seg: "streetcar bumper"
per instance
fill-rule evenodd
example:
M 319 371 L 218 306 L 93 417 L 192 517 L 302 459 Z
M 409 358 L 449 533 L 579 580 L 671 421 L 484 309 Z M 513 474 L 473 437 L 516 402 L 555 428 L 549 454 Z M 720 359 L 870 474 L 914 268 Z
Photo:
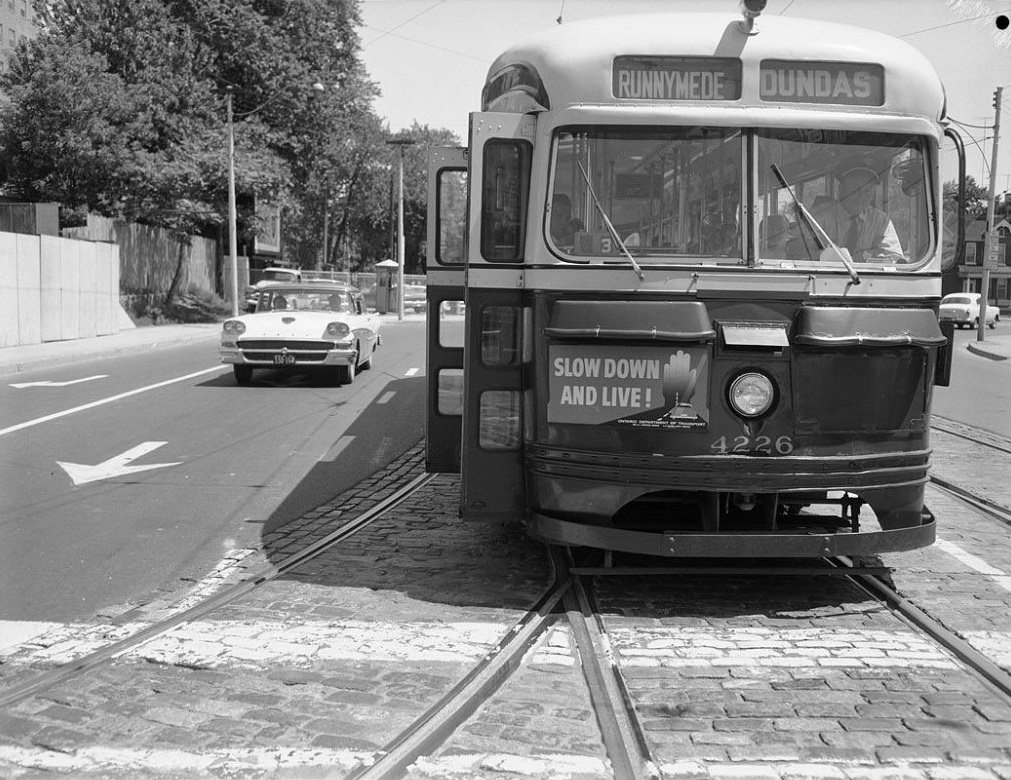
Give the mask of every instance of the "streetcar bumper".
M 936 529 L 934 517 L 928 510 L 922 509 L 920 525 L 893 529 L 824 534 L 810 533 L 664 533 L 646 532 L 608 526 L 598 526 L 546 516 L 532 511 L 526 521 L 528 534 L 542 541 L 567 546 L 585 546 L 615 551 L 666 557 L 741 557 L 756 558 L 857 556 L 914 550 L 931 544 L 935 541 Z

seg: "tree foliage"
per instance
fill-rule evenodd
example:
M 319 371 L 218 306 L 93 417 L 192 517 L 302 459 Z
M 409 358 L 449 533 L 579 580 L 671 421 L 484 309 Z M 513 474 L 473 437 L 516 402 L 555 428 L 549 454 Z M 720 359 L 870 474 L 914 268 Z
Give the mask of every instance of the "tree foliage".
M 68 213 L 92 212 L 190 232 L 216 228 L 227 215 L 227 95 L 233 95 L 236 187 L 243 203 L 258 198 L 280 203 L 296 232 L 287 231 L 296 247 L 319 229 L 319 220 L 303 219 L 322 185 L 339 192 L 363 177 L 364 163 L 385 156 L 382 127 L 371 106 L 376 92 L 359 59 L 357 0 L 35 0 L 44 27 L 36 39 L 18 46 L 0 83 L 11 100 L 0 108 L 0 152 L 9 191 L 27 200 L 60 202 Z M 242 214 L 244 224 L 252 225 L 252 214 Z
M 970 175 L 965 176 L 965 193 L 964 212 L 966 220 L 978 220 L 986 218 L 989 196 L 988 190 L 976 183 L 975 179 Z M 944 205 L 946 210 L 958 211 L 958 184 L 956 180 L 951 180 L 943 184 L 943 195 Z

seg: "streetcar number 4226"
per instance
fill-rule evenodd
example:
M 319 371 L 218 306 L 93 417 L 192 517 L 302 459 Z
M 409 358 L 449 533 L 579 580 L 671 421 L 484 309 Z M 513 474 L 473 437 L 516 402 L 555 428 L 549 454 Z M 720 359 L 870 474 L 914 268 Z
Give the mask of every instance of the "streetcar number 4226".
M 710 451 L 719 454 L 745 453 L 776 454 L 786 455 L 791 453 L 794 448 L 791 436 L 784 435 L 774 438 L 763 435 L 752 438 L 748 436 L 740 435 L 733 437 L 721 436 L 710 445 Z

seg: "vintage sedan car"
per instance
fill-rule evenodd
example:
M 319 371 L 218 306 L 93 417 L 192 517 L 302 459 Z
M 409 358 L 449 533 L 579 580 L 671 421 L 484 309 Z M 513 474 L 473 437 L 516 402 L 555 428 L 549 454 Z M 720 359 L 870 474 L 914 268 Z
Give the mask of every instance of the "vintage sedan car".
M 954 323 L 960 328 L 964 326 L 978 327 L 980 312 L 981 293 L 965 292 L 963 293 L 951 293 L 942 298 L 939 309 L 939 318 L 941 322 L 949 321 Z M 992 305 L 984 304 L 985 314 L 985 324 L 990 328 L 994 328 L 1000 317 L 998 308 Z
M 222 328 L 220 350 L 222 362 L 232 364 L 236 381 L 241 385 L 250 382 L 254 368 L 281 369 L 293 371 L 326 370 L 332 371 L 341 384 L 351 383 L 358 371 L 371 367 L 374 350 L 381 343 L 379 315 L 366 312 L 361 293 L 357 288 L 342 283 L 314 281 L 297 283 L 271 282 L 260 287 L 254 312 L 224 321 Z
M 303 282 L 302 270 L 293 268 L 269 267 L 259 271 L 251 271 L 251 275 L 256 274 L 257 282 L 246 287 L 244 295 L 246 312 L 251 312 L 255 310 L 260 290 L 269 283 L 279 281 L 291 283 Z

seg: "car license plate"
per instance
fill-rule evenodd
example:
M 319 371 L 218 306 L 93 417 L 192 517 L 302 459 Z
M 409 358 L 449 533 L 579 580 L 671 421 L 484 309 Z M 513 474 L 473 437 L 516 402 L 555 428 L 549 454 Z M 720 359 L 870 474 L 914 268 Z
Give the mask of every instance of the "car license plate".
M 273 356 L 273 365 L 296 365 L 296 358 L 294 355 L 284 354 L 278 354 Z

